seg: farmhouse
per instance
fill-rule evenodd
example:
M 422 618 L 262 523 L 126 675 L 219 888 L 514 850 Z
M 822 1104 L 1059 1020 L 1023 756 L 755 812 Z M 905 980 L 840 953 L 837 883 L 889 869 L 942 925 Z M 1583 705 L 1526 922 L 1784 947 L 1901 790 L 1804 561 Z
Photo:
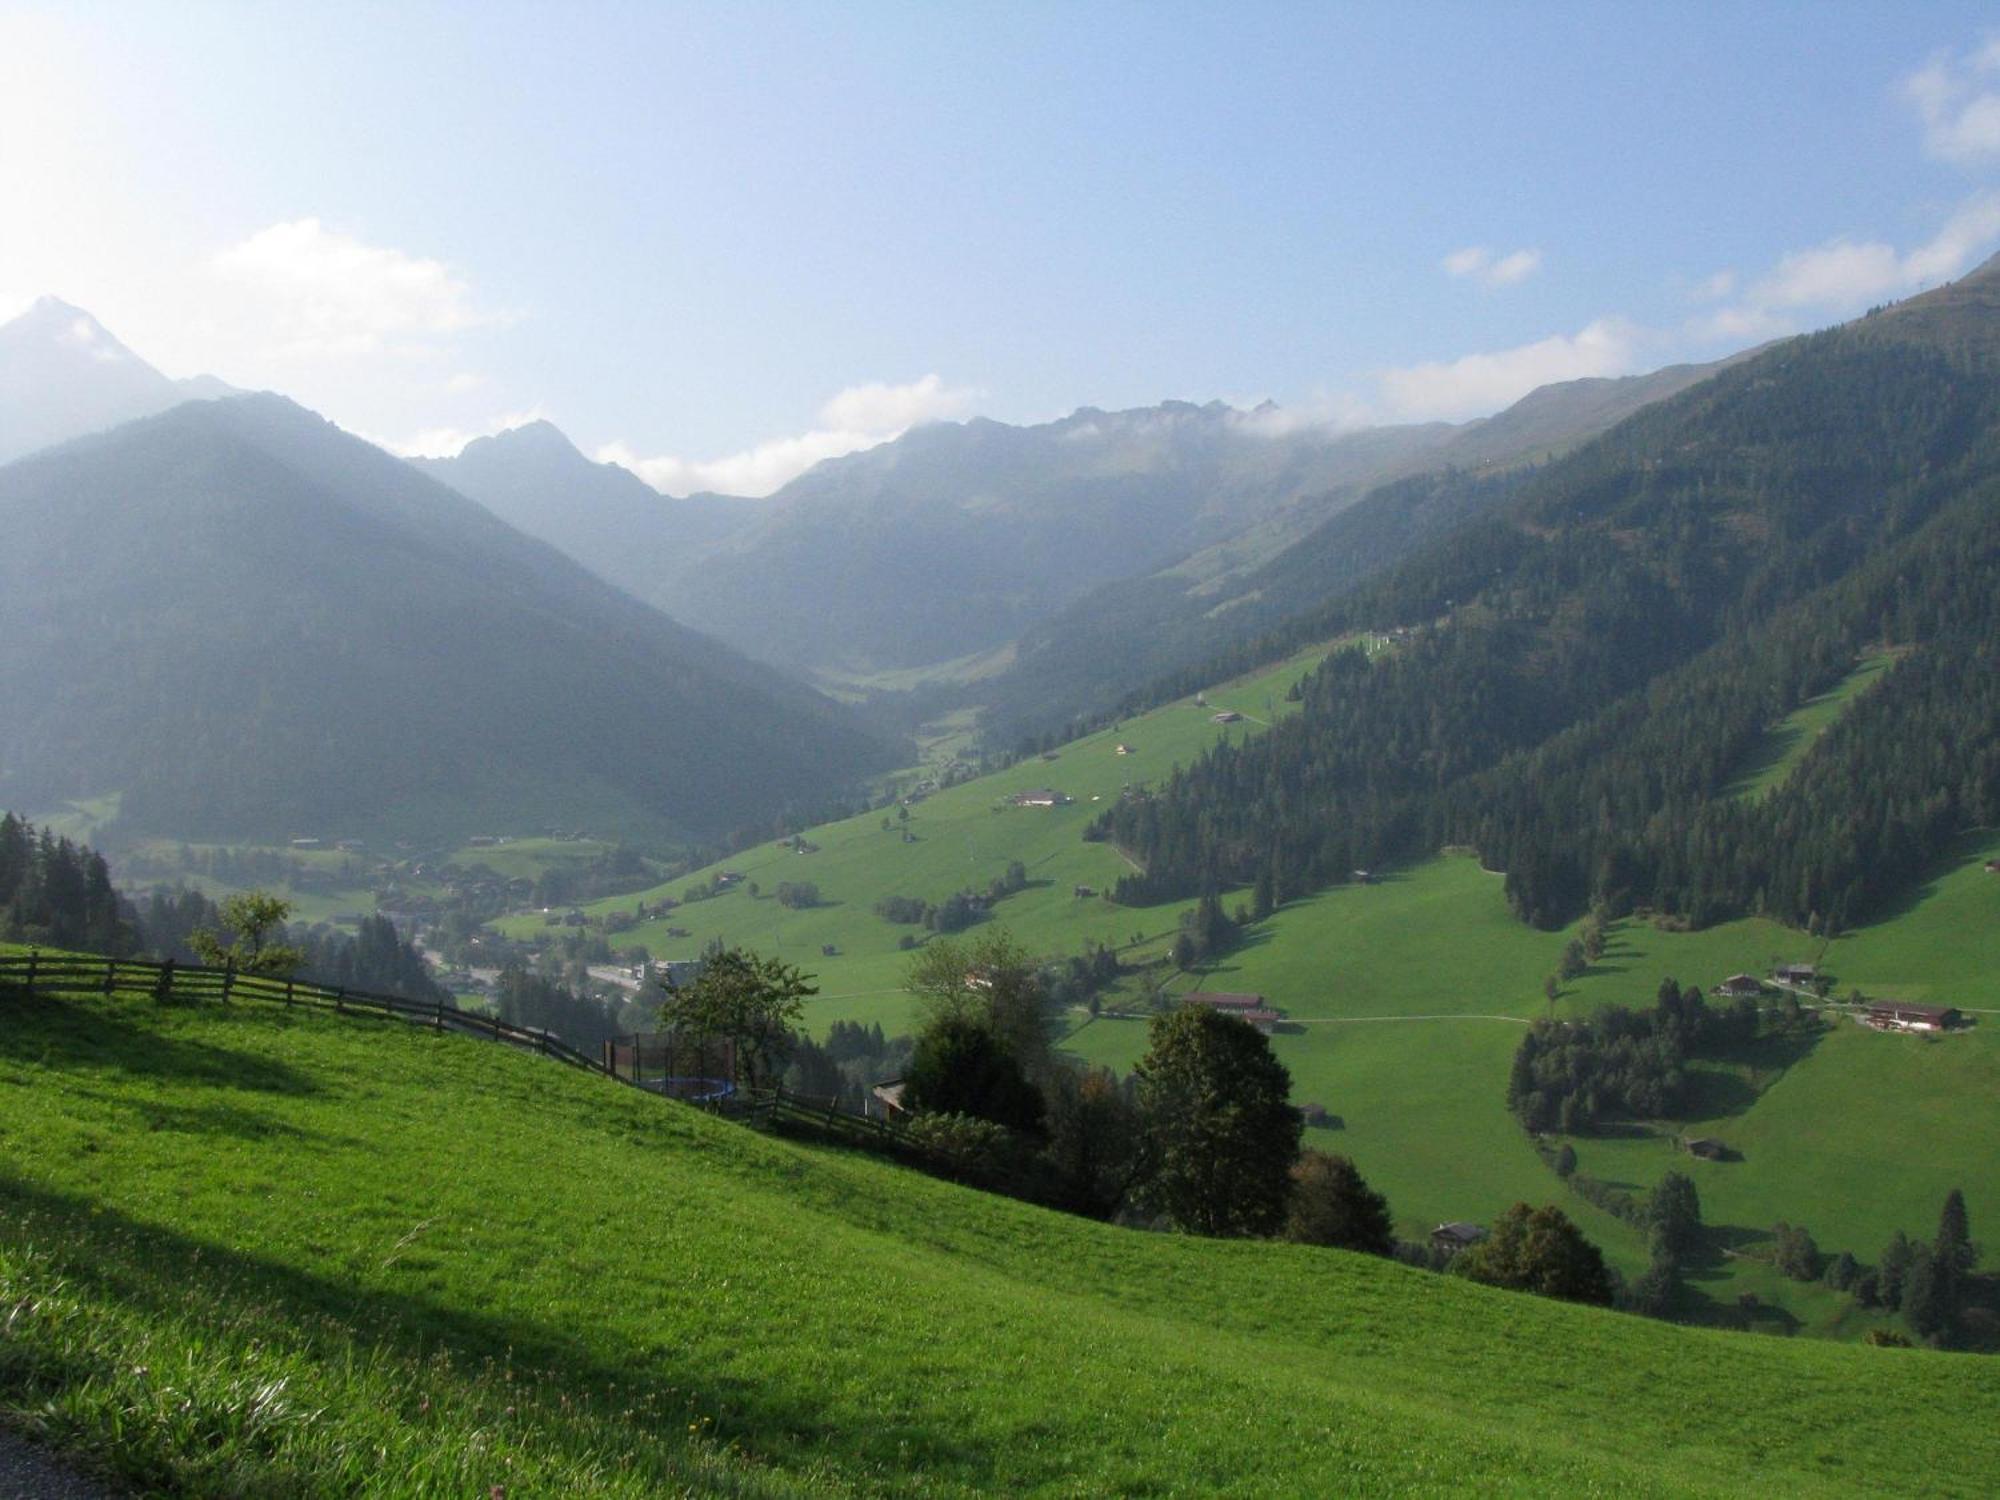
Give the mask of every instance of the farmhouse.
M 1462 1221 L 1452 1221 L 1438 1224 L 1430 1236 L 1433 1248 L 1452 1253 L 1462 1250 L 1486 1238 L 1488 1232 L 1484 1226 Z
M 1727 1148 L 1721 1140 L 1708 1137 L 1684 1138 L 1682 1143 L 1685 1149 L 1692 1155 L 1702 1159 L 1716 1161 L 1723 1160 L 1727 1154 Z
M 1211 722 L 1218 724 L 1227 724 L 1239 722 L 1243 717 L 1242 713 L 1232 710 L 1222 710 L 1211 715 Z
M 1878 1001 L 1869 1003 L 1864 1023 L 1881 1030 L 1899 1030 L 1917 1032 L 1939 1032 L 1951 1029 L 1961 1024 L 1963 1019 L 1961 1013 L 1953 1007 L 1896 1001 Z
M 1185 1005 L 1206 1007 L 1241 1019 L 1268 1036 L 1284 1018 L 1284 1012 L 1268 1004 L 1263 994 L 1191 991 L 1182 998 Z
M 871 1088 L 871 1096 L 881 1108 L 880 1118 L 890 1119 L 907 1114 L 908 1110 L 903 1101 L 906 1084 L 903 1079 L 886 1081 Z
M 1996 858 L 1985 861 L 1984 868 L 1985 872 L 1991 874 L 2000 874 L 2000 858 Z
M 1745 973 L 1738 973 L 1730 976 L 1715 987 L 1713 993 L 1719 996 L 1730 998 L 1755 998 L 1762 994 L 1764 987 L 1763 982 L 1755 976 Z
M 1801 985 L 1811 984 L 1819 975 L 1816 966 L 1808 964 L 1786 964 L 1778 967 L 1774 972 L 1775 977 L 1782 982 Z
M 1071 798 L 1053 789 L 1040 788 L 1025 790 L 1015 793 L 1010 800 L 1016 807 L 1053 807 L 1069 803 Z
M 1253 993 L 1190 991 L 1183 998 L 1185 1004 L 1203 1006 L 1233 1014 L 1268 1008 L 1265 995 Z
M 1131 755 L 1134 751 L 1131 745 L 1121 741 L 1115 748 L 1115 754 L 1122 757 Z M 2000 861 L 1989 862 L 1989 868 L 2000 865 Z

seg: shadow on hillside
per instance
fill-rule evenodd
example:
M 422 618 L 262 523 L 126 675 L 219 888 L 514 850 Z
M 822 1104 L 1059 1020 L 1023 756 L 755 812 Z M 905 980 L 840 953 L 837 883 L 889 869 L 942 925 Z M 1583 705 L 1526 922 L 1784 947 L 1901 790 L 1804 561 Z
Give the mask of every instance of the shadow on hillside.
M 1760 1093 L 1747 1078 L 1733 1069 L 1693 1068 L 1686 1072 L 1686 1102 L 1681 1112 L 1689 1119 L 1712 1119 L 1745 1113 L 1756 1101 Z
M 1757 780 L 1780 765 L 1794 752 L 1805 736 L 1805 727 L 1794 724 L 1782 724 L 1765 732 L 1758 744 L 1717 796 L 1724 801 L 1747 793 Z M 1809 707 L 1820 702 L 1822 698 L 1813 698 L 1800 707 Z
M 321 1146 L 358 1146 L 362 1143 L 352 1137 L 338 1136 L 273 1120 L 263 1113 L 226 1102 L 184 1104 L 139 1098 L 107 1090 L 73 1087 L 68 1094 L 85 1100 L 108 1115 L 120 1117 L 121 1126 L 196 1135 L 225 1136 L 244 1141 L 270 1140 L 309 1141 Z
M 0 1170 L 0 1220 L 33 1215 L 38 1246 L 54 1253 L 73 1295 L 136 1310 L 157 1323 L 242 1324 L 239 1307 L 252 1306 L 281 1325 L 298 1354 L 338 1370 L 356 1362 L 357 1347 L 416 1365 L 447 1354 L 457 1373 L 469 1380 L 497 1366 L 516 1372 L 522 1425 L 549 1410 L 552 1441 L 570 1425 L 555 1409 L 572 1407 L 627 1428 L 650 1449 L 657 1435 L 635 1424 L 634 1409 L 699 1412 L 765 1460 L 810 1465 L 836 1442 L 887 1473 L 906 1467 L 952 1476 L 977 1490 L 993 1463 L 974 1441 L 931 1430 L 910 1419 L 855 1424 L 820 1404 L 672 1356 L 659 1345 L 631 1347 L 596 1328 L 605 1345 L 593 1348 L 576 1331 L 527 1318 L 483 1315 L 417 1295 L 319 1275 L 147 1222 L 78 1196 L 45 1190 Z M 103 1354 L 78 1344 L 51 1375 L 65 1385 L 109 1377 Z M 199 1286 L 202 1313 L 191 1315 L 191 1286 Z M 674 1463 L 677 1451 L 661 1443 L 663 1464 Z
M 1964 833 L 1952 842 L 1947 852 L 1930 864 L 1921 880 L 1882 906 L 1863 926 L 1850 930 L 1845 936 L 1855 936 L 1892 923 L 1907 915 L 1935 895 L 1942 881 L 1966 865 L 1986 857 L 1985 850 L 1993 842 L 1994 830 L 1989 828 Z
M 210 1043 L 171 1036 L 153 1025 L 120 1026 L 100 1012 L 55 997 L 39 996 L 9 1000 L 7 1024 L 0 1027 L 0 1055 L 56 1070 L 79 1072 L 113 1071 L 136 1078 L 250 1091 L 306 1096 L 320 1091 L 311 1076 L 279 1060 Z M 212 1014 L 225 1021 L 229 1013 L 218 1008 Z
M 1822 1025 L 1806 1024 L 1794 1030 L 1763 1036 L 1722 1056 L 1719 1060 L 1748 1070 L 1749 1078 L 1737 1080 L 1750 1095 L 1743 1109 L 1781 1079 L 1790 1068 L 1809 1057 L 1832 1028 Z

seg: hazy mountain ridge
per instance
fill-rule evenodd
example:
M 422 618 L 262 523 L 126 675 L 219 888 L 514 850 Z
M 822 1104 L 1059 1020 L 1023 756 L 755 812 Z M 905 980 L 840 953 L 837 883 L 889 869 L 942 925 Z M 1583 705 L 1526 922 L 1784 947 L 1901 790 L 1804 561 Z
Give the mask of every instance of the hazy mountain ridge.
M 12 541 L 0 570 L 0 803 L 31 808 L 121 790 L 129 829 L 192 836 L 280 838 L 306 832 L 422 825 L 455 832 L 561 823 L 650 835 L 716 834 L 830 794 L 897 759 L 839 707 L 623 595 L 550 547 L 517 534 L 475 503 L 279 397 L 194 404 L 0 468 L 0 519 Z
M 1493 419 L 1344 430 L 1296 420 L 1270 403 L 1253 411 L 1183 402 L 1112 412 L 1087 407 L 1054 422 L 1021 427 L 985 419 L 927 425 L 869 450 L 824 461 L 765 500 L 659 496 L 624 469 L 590 462 L 546 423 L 471 444 L 457 459 L 423 461 L 424 468 L 650 602 L 763 658 L 834 677 L 921 668 L 1022 642 L 1023 655 L 1076 628 L 1104 637 L 1109 661 L 1143 657 L 1062 696 L 1056 718 L 1089 707 L 1078 695 L 1131 688 L 1143 672 L 1189 659 L 1228 634 L 1189 624 L 1258 586 L 1231 587 L 1384 481 L 1436 468 L 1494 466 L 1557 451 L 1715 368 L 1682 366 L 1631 379 L 1574 381 L 1542 389 Z M 1125 631 L 1116 622 L 1135 590 L 1155 603 Z M 1189 642 L 1163 655 L 1146 644 L 1161 630 Z M 1076 608 L 1111 622 L 1080 627 L 1065 616 Z M 1169 583 L 1138 583 L 1159 572 Z
M 662 495 L 622 466 L 587 459 L 553 423 L 539 421 L 471 442 L 456 457 L 411 459 L 420 470 L 473 498 L 516 529 L 554 545 L 608 581 L 680 618 L 675 605 L 678 581 L 713 549 L 757 521 L 759 502 L 709 494 L 678 498 Z
M 180 381 L 170 379 L 124 346 L 87 312 L 53 297 L 42 297 L 25 313 L 0 327 L 0 465 L 40 449 L 158 413 L 185 401 L 234 394 L 233 389 L 211 375 Z

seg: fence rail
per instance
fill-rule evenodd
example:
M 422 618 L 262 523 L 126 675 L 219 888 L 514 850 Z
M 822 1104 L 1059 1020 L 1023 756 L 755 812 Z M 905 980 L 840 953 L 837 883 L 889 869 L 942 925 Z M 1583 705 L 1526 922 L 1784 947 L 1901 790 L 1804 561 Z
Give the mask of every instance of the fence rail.
M 235 968 L 31 951 L 25 955 L 0 955 L 0 988 L 15 988 L 29 995 L 87 994 L 144 998 L 160 1002 L 256 1002 L 321 1010 L 343 1015 L 392 1019 L 419 1026 L 485 1038 L 520 1048 L 665 1098 L 602 1060 L 591 1057 L 544 1030 L 523 1027 L 439 1002 L 421 1002 L 381 993 L 243 972 Z M 739 1089 L 724 1098 L 697 1104 L 717 1114 L 764 1128 L 789 1128 L 872 1149 L 903 1149 L 912 1145 L 889 1121 L 851 1112 L 835 1097 L 801 1095 L 778 1087 Z
M 433 1029 L 475 1035 L 534 1052 L 600 1075 L 613 1076 L 605 1066 L 551 1034 L 439 1002 L 422 1002 L 376 992 L 242 972 L 233 967 L 32 952 L 25 955 L 0 956 L 0 984 L 30 994 L 89 994 L 142 997 L 160 1002 L 253 1001 L 330 1011 L 339 1014 L 397 1019 Z

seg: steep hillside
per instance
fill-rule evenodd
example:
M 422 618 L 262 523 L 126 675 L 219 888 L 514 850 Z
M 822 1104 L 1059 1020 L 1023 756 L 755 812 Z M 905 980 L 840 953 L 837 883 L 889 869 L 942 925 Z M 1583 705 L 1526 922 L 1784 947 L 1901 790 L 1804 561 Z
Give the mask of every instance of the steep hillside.
M 1307 639 L 1358 626 L 1407 628 L 1408 645 L 1375 661 L 1340 655 L 1305 687 L 1304 712 L 1265 742 L 1205 761 L 1166 796 L 1116 810 L 1105 828 L 1148 866 L 1125 895 L 1185 893 L 1209 871 L 1246 881 L 1269 865 L 1295 890 L 1411 849 L 1466 842 L 1506 872 L 1522 915 L 1557 924 L 1595 899 L 1656 904 L 1703 922 L 1750 910 L 1846 925 L 1878 909 L 1961 829 L 1994 820 L 2000 788 L 1991 663 L 2000 579 L 2000 389 L 1987 351 L 2000 344 L 2000 320 L 1980 298 L 1990 267 L 1959 287 L 1832 332 L 1778 346 L 1639 416 L 1530 478 L 1510 500 L 1433 542 L 1350 599 L 1287 625 Z M 1781 793 L 1753 803 L 1720 795 L 1775 720 L 1834 684 L 1884 641 L 1906 649 L 1904 664 L 1812 749 Z
M 0 521 L 10 541 L 0 559 L 0 803 L 30 810 L 118 792 L 124 832 L 279 841 L 292 836 L 423 832 L 438 836 L 556 824 L 651 838 L 722 831 L 825 796 L 895 760 L 841 709 L 635 602 L 447 488 L 281 399 L 262 397 L 198 403 L 0 469 Z
M 1065 1218 L 856 1158 L 778 1143 L 601 1080 L 469 1039 L 271 1008 L 197 1011 L 11 998 L 1 1033 L 0 1293 L 11 1312 L 0 1354 L 0 1410 L 158 1493 L 334 1495 L 390 1485 L 396 1494 L 652 1494 L 668 1488 L 744 1494 L 1405 1493 L 1983 1493 L 1993 1472 L 2000 1380 L 1991 1361 L 1690 1331 L 1476 1287 L 1337 1252 L 1148 1235 Z
M 1306 497 L 1155 571 L 1103 584 L 1021 633 L 1005 669 L 974 684 L 963 695 L 984 707 L 989 734 L 1002 743 L 1063 728 L 1166 676 L 1191 670 L 1213 674 L 1213 660 L 1304 612 L 1323 607 L 1451 528 L 1511 495 L 1526 476 L 1521 466 L 1560 454 L 1634 413 L 1707 379 L 1741 356 L 1711 364 L 1669 367 L 1645 376 L 1569 381 L 1539 388 L 1492 418 L 1465 423 L 1438 441 L 1339 491 Z
M 212 378 L 172 381 L 125 347 L 88 313 L 52 297 L 42 297 L 29 311 L 0 327 L 0 465 L 32 451 L 164 411 L 184 401 L 228 394 L 228 388 Z

